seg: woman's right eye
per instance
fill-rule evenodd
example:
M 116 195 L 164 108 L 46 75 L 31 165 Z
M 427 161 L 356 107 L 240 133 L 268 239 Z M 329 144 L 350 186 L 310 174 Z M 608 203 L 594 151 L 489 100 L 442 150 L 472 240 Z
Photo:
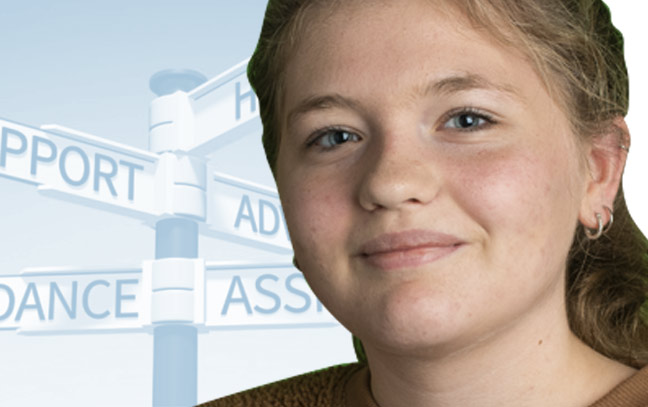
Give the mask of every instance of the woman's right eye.
M 357 134 L 345 129 L 331 128 L 322 130 L 313 140 L 308 143 L 308 146 L 317 146 L 324 150 L 331 150 L 347 142 L 355 142 L 360 140 L 360 138 Z

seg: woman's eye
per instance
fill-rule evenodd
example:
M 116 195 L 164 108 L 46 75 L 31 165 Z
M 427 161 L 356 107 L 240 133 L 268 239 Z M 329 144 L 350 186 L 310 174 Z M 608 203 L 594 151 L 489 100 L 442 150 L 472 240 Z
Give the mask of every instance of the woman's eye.
M 342 129 L 329 129 L 323 131 L 313 140 L 307 145 L 316 145 L 324 149 L 332 149 L 338 146 L 347 142 L 359 140 L 359 136 L 353 132 Z
M 485 114 L 469 111 L 462 111 L 452 115 L 444 124 L 442 128 L 447 128 L 468 131 L 472 131 L 477 130 L 494 123 L 491 117 Z

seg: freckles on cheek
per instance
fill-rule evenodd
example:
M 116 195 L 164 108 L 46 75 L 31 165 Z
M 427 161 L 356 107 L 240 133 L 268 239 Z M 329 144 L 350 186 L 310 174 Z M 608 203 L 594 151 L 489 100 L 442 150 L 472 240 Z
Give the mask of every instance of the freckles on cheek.
M 552 192 L 552 187 L 547 167 L 533 154 L 523 154 L 518 151 L 493 155 L 485 154 L 481 157 L 474 157 L 458 167 L 455 176 L 455 193 L 461 196 L 462 205 L 471 216 L 487 229 L 499 225 L 510 224 L 513 219 L 523 219 L 530 220 L 539 218 L 546 209 L 543 204 Z M 520 222 L 517 226 L 520 232 L 530 226 L 524 222 Z
M 345 200 L 340 195 L 341 188 L 332 186 L 324 182 L 313 180 L 299 185 L 295 183 L 290 194 L 290 198 L 287 202 L 286 215 L 294 245 L 301 246 L 304 250 L 315 251 L 334 239 L 339 239 L 338 233 L 345 215 L 348 211 L 343 208 Z

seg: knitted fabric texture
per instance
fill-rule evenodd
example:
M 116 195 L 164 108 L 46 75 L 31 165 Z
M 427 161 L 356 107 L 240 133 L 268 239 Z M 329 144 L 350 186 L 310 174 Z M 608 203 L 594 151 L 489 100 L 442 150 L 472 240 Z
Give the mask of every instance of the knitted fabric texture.
M 252 389 L 203 404 L 198 407 L 378 407 L 370 392 L 369 383 L 369 371 L 366 365 L 357 363 L 336 366 L 287 379 Z M 589 407 L 648 407 L 648 366 L 644 368 L 617 386 Z
M 346 384 L 352 375 L 364 366 L 359 364 L 350 364 L 331 367 L 269 384 L 229 396 L 206 403 L 199 407 L 327 407 L 336 406 L 340 407 L 345 405 L 344 394 Z

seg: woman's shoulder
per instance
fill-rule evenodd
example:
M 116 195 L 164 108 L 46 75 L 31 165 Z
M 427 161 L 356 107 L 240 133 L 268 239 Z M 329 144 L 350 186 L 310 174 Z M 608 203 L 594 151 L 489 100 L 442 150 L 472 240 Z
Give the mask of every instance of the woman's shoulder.
M 323 407 L 343 405 L 345 385 L 355 372 L 359 371 L 367 365 L 357 363 L 353 363 L 334 366 L 304 374 L 275 382 L 208 402 L 198 407 L 251 407 L 255 406 L 278 407 L 319 406 Z
M 643 407 L 648 406 L 648 366 L 645 366 L 629 378 L 622 382 L 606 395 L 590 407 Z

